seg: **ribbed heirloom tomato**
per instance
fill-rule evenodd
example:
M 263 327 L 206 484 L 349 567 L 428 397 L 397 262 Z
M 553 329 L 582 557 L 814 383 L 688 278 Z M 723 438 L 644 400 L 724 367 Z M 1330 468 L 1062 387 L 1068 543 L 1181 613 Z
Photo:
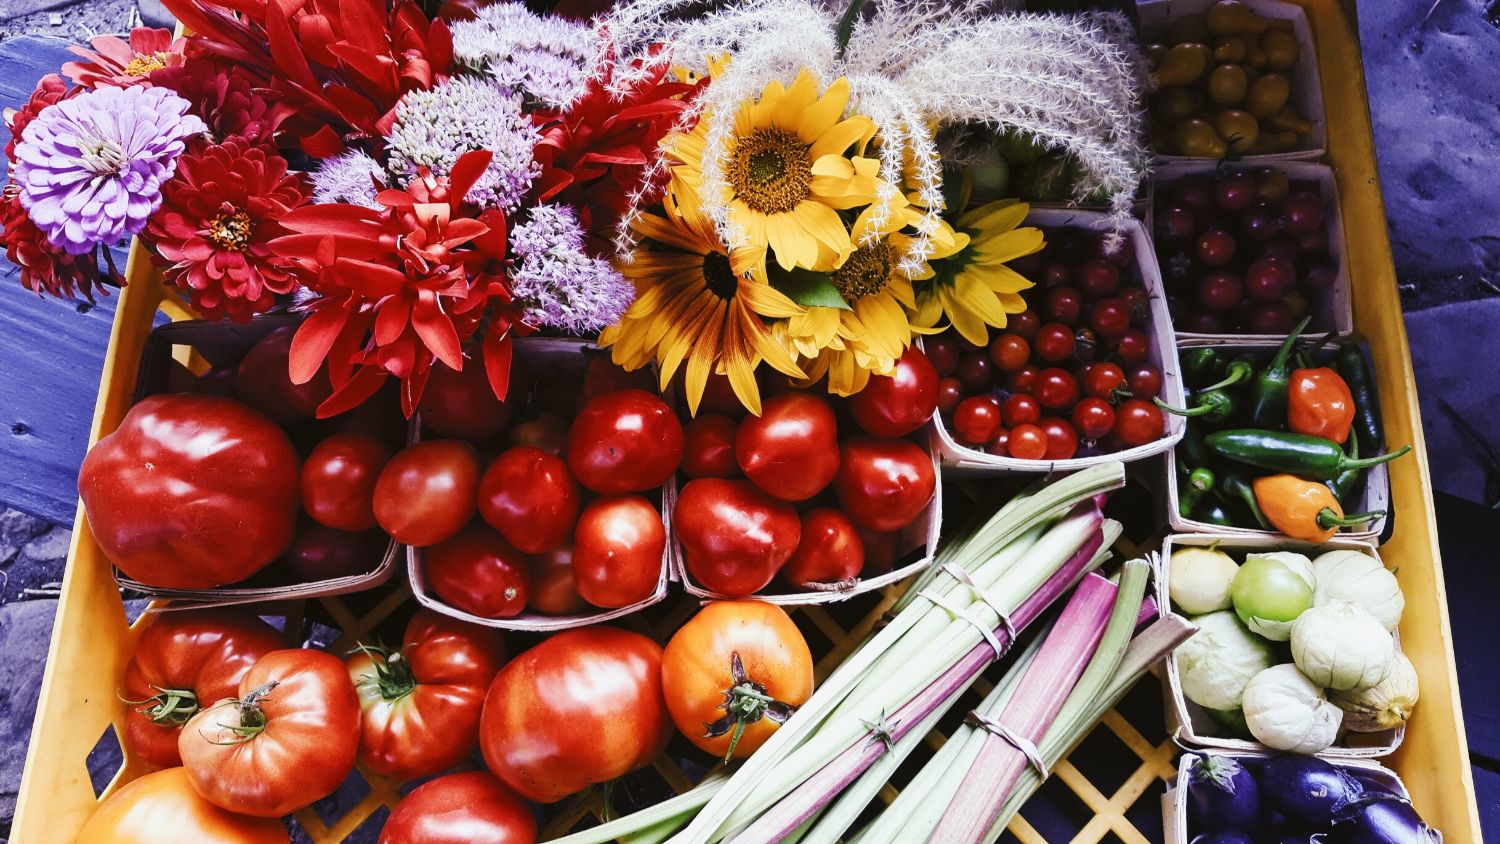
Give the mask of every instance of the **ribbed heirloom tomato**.
M 708 604 L 672 636 L 663 654 L 662 685 L 670 715 L 680 732 L 702 750 L 724 759 L 749 757 L 813 694 L 813 661 L 804 637 L 782 608 L 760 601 L 718 601 Z
M 487 772 L 473 771 L 448 775 L 423 784 L 408 795 L 398 804 L 381 830 L 380 844 L 532 844 L 536 839 L 536 823 L 529 806 L 498 779 Z
M 363 645 L 344 660 L 362 709 L 359 760 L 378 773 L 403 780 L 432 775 L 453 767 L 477 747 L 480 715 L 489 684 L 504 662 L 505 648 L 499 631 L 421 609 L 407 625 L 401 649 L 394 651 L 375 645 Z
M 283 844 L 289 841 L 289 835 L 279 819 L 250 817 L 229 812 L 209 802 L 196 792 L 185 769 L 176 767 L 142 776 L 127 784 L 98 807 L 79 833 L 75 844 Z
M 360 705 L 342 661 L 327 653 L 309 649 L 285 649 L 265 654 L 240 680 L 237 698 L 220 701 L 194 715 L 179 735 L 179 750 L 194 789 L 211 803 L 233 812 L 260 817 L 283 816 L 332 793 L 352 771 L 360 739 Z
M 281 634 L 258 617 L 241 609 L 177 611 L 153 615 L 145 623 L 130 663 L 126 668 L 119 696 L 129 705 L 124 739 L 127 746 L 150 765 L 168 767 L 183 764 L 177 747 L 182 725 L 203 708 L 236 694 L 240 679 L 263 655 L 286 646 Z
M 487 694 L 481 722 L 481 748 L 488 768 L 525 798 L 550 804 L 595 784 L 611 780 L 642 767 L 664 748 L 671 731 L 661 686 L 661 648 L 645 636 L 605 625 L 565 630 L 516 657 L 497 674 Z

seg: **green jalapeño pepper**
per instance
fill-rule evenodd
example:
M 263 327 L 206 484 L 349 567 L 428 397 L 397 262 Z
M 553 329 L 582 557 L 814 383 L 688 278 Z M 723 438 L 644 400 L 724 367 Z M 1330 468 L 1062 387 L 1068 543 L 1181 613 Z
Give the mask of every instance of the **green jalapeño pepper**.
M 1256 427 L 1272 430 L 1279 430 L 1285 425 L 1288 387 L 1291 374 L 1291 355 L 1298 338 L 1310 321 L 1310 316 L 1303 319 L 1281 345 L 1266 368 L 1257 374 L 1252 384 L 1247 416 Z
M 1201 426 L 1194 419 L 1189 419 L 1186 428 L 1184 437 L 1179 444 L 1177 454 L 1179 466 L 1185 467 L 1185 471 L 1208 465 L 1215 459 L 1213 454 L 1204 441 L 1204 433 Z
M 1226 367 L 1224 376 L 1220 381 L 1204 388 L 1204 391 L 1220 389 L 1238 385 L 1250 379 L 1254 374 L 1255 368 L 1253 359 L 1248 356 L 1240 356 L 1229 362 Z
M 1271 529 L 1256 498 L 1251 482 L 1242 474 L 1236 471 L 1231 471 L 1224 474 L 1216 488 L 1220 499 L 1231 505 L 1242 505 L 1252 516 L 1258 527 L 1262 529 Z
M 1199 347 L 1182 352 L 1181 359 L 1185 381 L 1190 386 L 1196 388 L 1218 377 L 1220 372 L 1221 360 L 1216 350 L 1210 347 Z
M 1167 404 L 1159 398 L 1154 399 L 1156 405 L 1166 412 L 1187 417 L 1199 417 L 1206 425 L 1217 426 L 1229 422 L 1238 410 L 1239 403 L 1230 393 L 1220 389 L 1204 391 L 1195 397 L 1195 405 L 1190 408 L 1177 408 Z
M 1223 527 L 1236 527 L 1235 521 L 1223 505 L 1210 499 L 1202 501 L 1197 508 L 1193 511 L 1192 518 L 1197 521 Z
M 1364 470 L 1356 467 L 1343 470 L 1333 479 L 1326 482 L 1334 496 L 1342 505 L 1347 504 L 1362 475 Z M 1348 459 L 1357 460 L 1359 456 L 1359 438 L 1351 435 L 1348 439 Z
M 1363 469 L 1393 460 L 1411 451 L 1410 445 L 1390 453 L 1359 459 L 1350 459 L 1338 444 L 1323 438 L 1300 434 L 1251 429 L 1234 429 L 1212 433 L 1204 439 L 1210 448 L 1223 457 L 1273 472 L 1285 473 L 1312 480 L 1332 480 L 1347 469 Z

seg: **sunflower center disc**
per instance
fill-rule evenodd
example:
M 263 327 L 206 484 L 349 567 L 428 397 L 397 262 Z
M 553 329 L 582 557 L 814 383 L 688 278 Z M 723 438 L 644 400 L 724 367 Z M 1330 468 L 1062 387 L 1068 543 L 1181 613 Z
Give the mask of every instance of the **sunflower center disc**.
M 738 280 L 734 273 L 729 259 L 725 254 L 710 252 L 704 256 L 702 269 L 705 283 L 710 291 L 723 300 L 730 300 L 736 295 L 738 288 Z
M 792 210 L 809 195 L 812 176 L 808 149 L 795 134 L 774 128 L 763 128 L 738 141 L 730 168 L 729 179 L 737 194 L 751 209 L 764 214 L 786 213 Z
M 858 247 L 844 263 L 830 274 L 831 281 L 846 301 L 851 305 L 863 297 L 875 294 L 884 288 L 894 267 L 892 249 L 884 239 L 873 245 Z
M 208 236 L 220 249 L 231 251 L 242 251 L 248 242 L 251 234 L 251 223 L 248 213 L 242 210 L 229 213 L 222 213 L 209 225 Z

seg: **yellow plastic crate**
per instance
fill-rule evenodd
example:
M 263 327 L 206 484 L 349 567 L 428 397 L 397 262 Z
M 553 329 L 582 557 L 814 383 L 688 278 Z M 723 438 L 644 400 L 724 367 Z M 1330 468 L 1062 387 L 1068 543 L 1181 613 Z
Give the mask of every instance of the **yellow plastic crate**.
M 1414 455 L 1391 466 L 1392 497 L 1397 506 L 1394 533 L 1381 555 L 1397 564 L 1407 603 L 1401 638 L 1421 677 L 1422 697 L 1401 748 L 1388 762 L 1403 777 L 1421 814 L 1455 844 L 1481 841 L 1460 702 L 1413 372 L 1397 293 L 1377 173 L 1358 42 L 1336 0 L 1298 0 L 1307 8 L 1317 43 L 1328 129 L 1328 159 L 1336 172 L 1349 249 L 1356 327 L 1369 338 L 1378 372 L 1384 418 L 1390 441 L 1414 443 Z M 116 686 L 136 642 L 109 566 L 93 540 L 80 507 L 11 838 L 20 844 L 71 842 L 97 804 L 86 761 L 100 736 L 112 725 L 122 731 L 125 709 L 116 696 Z M 142 349 L 158 309 L 175 320 L 191 315 L 161 284 L 138 246 L 126 270 L 131 284 L 121 292 L 91 433 L 91 443 L 115 428 L 129 408 Z M 1113 836 L 1128 844 L 1147 841 L 1124 814 L 1158 780 L 1174 776 L 1170 743 L 1154 745 L 1115 711 L 1097 728 L 1114 734 L 1139 761 L 1133 772 L 1107 795 L 1069 761 L 1060 764 L 1054 776 L 1096 814 L 1073 839 L 1088 844 Z M 369 794 L 328 825 L 309 809 L 297 816 L 316 842 L 339 842 L 380 808 L 397 802 L 396 784 L 368 774 Z M 892 589 L 857 621 L 840 623 L 822 606 L 797 611 L 832 643 L 819 664 L 821 676 L 862 636 L 893 597 Z M 345 598 L 320 599 L 349 642 L 363 635 L 411 601 L 400 588 L 358 616 Z M 147 771 L 146 765 L 128 755 L 106 793 Z M 657 772 L 676 789 L 691 784 L 670 760 L 658 760 Z M 1021 818 L 1010 829 L 1025 844 L 1045 841 Z M 553 826 L 564 826 L 601 807 L 586 802 Z M 653 618 L 660 635 L 682 618 L 669 614 Z M 881 796 L 887 802 L 896 793 L 889 786 Z

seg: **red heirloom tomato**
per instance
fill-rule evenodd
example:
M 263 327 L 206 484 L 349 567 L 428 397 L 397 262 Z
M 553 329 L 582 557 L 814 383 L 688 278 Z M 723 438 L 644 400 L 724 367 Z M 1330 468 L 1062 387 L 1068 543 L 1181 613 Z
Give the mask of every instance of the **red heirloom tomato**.
M 151 586 L 184 589 L 211 588 L 243 580 L 277 558 L 292 542 L 298 511 L 299 458 L 284 432 L 264 416 L 235 401 L 217 396 L 177 394 L 148 397 L 132 407 L 116 430 L 99 441 L 85 457 L 80 470 L 79 489 L 93 535 L 107 558 L 128 577 Z
M 645 636 L 605 625 L 565 630 L 515 658 L 497 673 L 486 698 L 481 723 L 481 747 L 486 764 L 497 776 L 527 799 L 548 804 L 645 766 L 665 746 L 671 731 L 661 687 L 661 648 Z
M 418 611 L 407 626 L 399 653 L 375 645 L 363 645 L 344 660 L 362 709 L 359 760 L 377 773 L 403 780 L 433 775 L 456 765 L 478 747 L 479 720 L 489 683 L 505 662 L 505 648 L 499 631 L 448 617 L 426 609 Z
M 434 440 L 417 443 L 396 454 L 385 466 L 376 483 L 374 498 L 374 514 L 382 528 L 399 542 L 416 547 L 431 546 L 452 536 L 469 522 L 474 513 L 480 474 L 476 452 L 472 446 L 460 440 Z
M 289 351 L 297 326 L 288 325 L 277 329 L 264 337 L 247 353 L 238 366 L 235 382 L 235 393 L 240 400 L 279 423 L 286 423 L 314 417 L 318 406 L 333 393 L 326 366 L 320 368 L 308 383 L 299 385 L 292 382 L 289 370 Z
M 381 831 L 379 844 L 533 844 L 536 840 L 536 825 L 530 806 L 503 783 L 488 772 L 473 771 L 447 775 L 426 783 L 414 790 L 397 804 Z
M 889 375 L 872 375 L 864 389 L 850 398 L 849 407 L 855 422 L 870 435 L 885 437 L 901 437 L 918 429 L 930 419 L 937 406 L 938 372 L 922 351 L 913 346 L 908 348 L 897 361 L 894 371 Z
M 811 497 L 826 487 L 838 470 L 837 421 L 829 402 L 823 397 L 799 390 L 774 396 L 764 403 L 761 416 L 749 416 L 741 422 L 735 439 L 735 454 L 740 467 L 754 484 L 769 495 L 785 501 L 800 501 Z
M 234 812 L 261 817 L 282 816 L 331 794 L 352 771 L 360 739 L 360 703 L 342 661 L 328 653 L 307 649 L 285 649 L 265 654 L 240 680 L 237 698 L 222 701 L 195 714 L 179 735 L 179 751 L 194 788 L 211 803 Z
M 718 593 L 737 597 L 753 594 L 767 585 L 796 549 L 800 538 L 800 525 L 796 511 L 790 506 L 768 496 L 748 481 L 705 478 L 691 481 L 682 488 L 675 506 L 673 521 L 675 535 L 681 542 L 685 564 L 692 577 L 704 587 Z
M 760 601 L 718 601 L 708 604 L 675 633 L 667 645 L 662 657 L 662 684 L 668 710 L 679 731 L 700 749 L 723 759 L 750 757 L 813 693 L 813 661 L 805 639 L 783 608 Z
M 665 545 L 665 527 L 658 509 L 642 495 L 600 496 L 586 507 L 578 520 L 573 548 L 572 565 L 577 592 L 589 603 L 604 608 L 625 607 L 650 597 L 659 583 Z
M 195 791 L 186 769 L 175 767 L 141 776 L 130 782 L 98 806 L 79 833 L 75 844 L 282 844 L 291 840 L 280 819 L 249 817 L 227 811 L 207 801 Z
M 511 404 L 496 397 L 482 361 L 476 356 L 465 363 L 461 370 L 455 371 L 439 361 L 434 364 L 418 405 L 422 423 L 439 435 L 477 442 L 489 439 L 502 433 L 510 423 L 513 411 Z M 520 380 L 512 373 L 512 382 Z
M 840 504 L 854 522 L 877 531 L 892 531 L 901 529 L 912 523 L 928 505 L 934 495 L 936 480 L 931 459 L 921 448 L 905 440 L 854 439 L 843 444 L 840 469 L 834 485 Z
M 585 488 L 604 494 L 644 491 L 662 485 L 676 470 L 682 455 L 684 438 L 681 424 L 670 408 L 657 396 L 640 389 L 627 389 L 600 395 L 587 403 L 574 421 L 569 433 L 567 459 L 575 477 Z
M 690 421 L 685 430 L 685 442 L 681 468 L 690 477 L 707 477 L 730 478 L 738 476 L 740 472 L 735 453 L 737 423 L 727 416 L 716 414 L 701 414 Z
M 570 543 L 550 552 L 532 557 L 530 570 L 527 582 L 527 605 L 539 612 L 554 615 L 572 615 L 583 611 L 589 607 L 579 593 L 572 563 L 574 546 Z
M 467 613 L 486 618 L 507 618 L 519 614 L 526 606 L 529 560 L 496 531 L 480 523 L 473 523 L 450 538 L 429 548 L 425 553 L 424 570 L 429 587 L 444 602 Z
M 781 570 L 781 574 L 786 581 L 800 588 L 809 588 L 813 584 L 831 584 L 851 580 L 858 577 L 864 565 L 865 549 L 855 526 L 842 511 L 835 508 L 814 508 L 802 514 L 800 522 L 800 541 L 794 553 Z
M 528 554 L 544 553 L 560 546 L 568 540 L 579 513 L 579 491 L 566 462 L 559 457 L 533 447 L 519 446 L 501 453 L 483 474 L 478 490 L 478 510 L 482 519 L 497 530 L 515 547 Z
M 324 526 L 305 518 L 300 522 L 292 544 L 282 556 L 280 561 L 298 582 L 312 582 L 364 574 L 374 571 L 380 564 L 389 545 L 389 537 L 379 529 L 356 532 L 348 532 Z
M 237 693 L 239 680 L 263 655 L 286 646 L 281 634 L 254 614 L 236 609 L 165 612 L 148 618 L 126 670 L 119 696 L 129 707 L 124 738 L 126 746 L 152 766 L 169 767 L 183 764 L 178 752 L 178 736 L 183 725 L 200 710 Z
M 341 433 L 330 436 L 317 444 L 302 466 L 301 491 L 303 506 L 308 515 L 321 524 L 344 531 L 365 531 L 376 526 L 373 503 L 376 482 L 381 470 L 392 455 L 390 450 L 379 440 L 367 434 Z

